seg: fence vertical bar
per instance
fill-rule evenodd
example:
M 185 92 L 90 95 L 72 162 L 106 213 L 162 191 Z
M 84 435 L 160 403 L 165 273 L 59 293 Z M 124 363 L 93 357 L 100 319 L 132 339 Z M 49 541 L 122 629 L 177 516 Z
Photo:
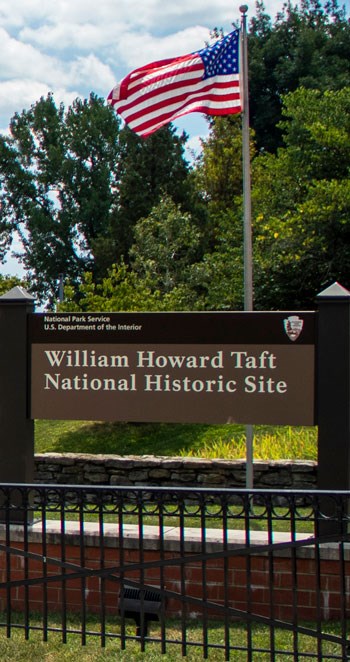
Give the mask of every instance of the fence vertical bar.
M 270 630 L 270 656 L 271 662 L 275 661 L 275 633 L 274 620 L 275 616 L 274 597 L 274 555 L 272 549 L 270 549 L 268 554 L 269 574 L 269 588 L 270 610 L 270 617 L 271 621 Z M 269 497 L 266 504 L 267 510 L 268 545 L 272 545 L 273 541 L 273 505 L 271 497 Z
M 225 581 L 224 582 L 224 603 L 225 607 L 224 630 L 225 659 L 227 662 L 230 658 L 230 634 L 228 610 L 229 604 L 229 593 L 230 585 L 228 580 L 229 576 L 229 559 L 227 555 L 225 555 L 223 563 Z M 221 497 L 222 517 L 223 551 L 228 552 L 228 503 L 226 497 Z
M 80 493 L 79 516 L 79 536 L 80 558 L 80 564 L 81 568 L 85 568 L 85 555 L 84 532 L 84 497 L 83 493 Z M 81 615 L 82 623 L 81 642 L 84 647 L 86 644 L 86 577 L 83 575 L 81 578 Z
M 62 601 L 62 639 L 63 643 L 67 643 L 67 602 L 66 579 L 66 570 L 64 566 L 66 559 L 66 540 L 65 533 L 66 529 L 65 520 L 65 501 L 64 492 L 61 492 L 60 496 L 61 502 L 60 520 L 61 534 L 61 551 L 62 573 L 61 587 Z
M 145 597 L 145 591 L 144 587 L 145 583 L 144 562 L 143 528 L 143 504 L 142 493 L 138 491 L 137 505 L 138 503 L 138 524 L 139 546 L 139 558 L 140 568 L 139 573 L 140 595 L 140 625 L 138 635 L 140 638 L 140 644 L 141 652 L 145 652 L 145 635 L 146 627 L 144 603 Z
M 126 644 L 126 631 L 124 607 L 124 589 L 125 573 L 123 569 L 125 562 L 124 549 L 123 522 L 124 508 L 123 493 L 120 489 L 118 492 L 118 528 L 119 550 L 119 564 L 121 569 L 120 574 L 120 587 L 119 606 L 119 610 L 121 617 L 121 637 L 120 642 L 121 646 L 121 650 L 125 650 Z
M 179 499 L 180 516 L 179 520 L 180 530 L 180 557 L 184 559 L 185 553 L 185 502 L 183 498 Z M 182 601 L 181 626 L 182 656 L 186 656 L 187 652 L 187 632 L 186 623 L 187 619 L 186 606 L 186 602 L 185 600 Z M 181 597 L 185 598 L 186 591 L 185 564 L 181 564 L 180 571 L 180 575 Z
M 11 545 L 10 522 L 10 496 L 8 487 L 5 491 L 6 496 L 5 500 L 6 506 L 5 512 L 6 540 L 6 545 L 7 549 L 6 554 L 6 580 L 7 584 L 6 593 L 6 615 L 7 637 L 10 638 L 11 634 L 11 618 L 12 608 L 11 589 L 10 585 L 11 577 L 11 555 L 9 550 Z
M 349 645 L 346 640 L 347 636 L 347 620 L 346 597 L 346 571 L 345 554 L 343 538 L 339 543 L 339 549 L 340 579 L 341 609 L 341 627 L 343 642 L 343 647 L 342 645 L 344 659 L 349 659 Z M 341 510 L 341 527 L 343 536 L 346 536 L 348 523 L 347 513 L 349 512 L 348 500 L 349 496 L 341 496 L 340 512 Z
M 165 557 L 164 542 L 164 503 L 163 498 L 159 498 L 158 505 L 158 514 L 159 534 L 160 556 L 160 597 L 161 603 L 160 616 L 161 638 L 161 653 L 164 654 L 166 653 L 166 642 L 165 619 L 165 607 L 164 592 L 165 588 L 164 573 L 164 561 Z
M 299 660 L 298 653 L 298 584 L 297 561 L 297 554 L 295 546 L 293 544 L 291 551 L 292 588 L 292 611 L 293 633 L 293 651 L 295 661 Z M 296 529 L 295 506 L 295 501 L 292 494 L 289 501 L 290 512 L 290 530 L 292 543 L 295 543 L 296 539 Z
M 316 602 L 317 624 L 317 639 L 318 659 L 322 660 L 322 639 L 321 635 L 322 631 L 321 625 L 322 619 L 321 602 L 322 584 L 321 561 L 319 534 L 320 536 L 319 527 L 318 509 L 315 509 L 315 504 L 313 504 L 314 516 L 314 533 L 316 540 L 314 547 L 315 560 L 316 566 L 315 578 L 316 588 Z
M 250 516 L 253 511 L 254 506 L 253 495 L 249 493 L 245 496 L 244 505 L 245 531 L 245 546 L 249 549 L 251 544 L 250 527 Z M 252 610 L 251 608 L 252 600 L 252 575 L 251 558 L 250 554 L 247 554 L 246 559 L 246 570 L 247 602 L 247 614 L 250 615 Z M 253 658 L 253 649 L 252 626 L 251 619 L 248 617 L 247 624 L 247 661 L 252 662 Z
M 41 514 L 42 520 L 41 524 L 42 546 L 42 565 L 43 587 L 43 640 L 45 643 L 48 639 L 48 597 L 47 574 L 47 544 L 46 529 L 47 531 L 46 522 L 46 509 L 47 505 L 46 501 L 47 497 L 45 490 L 41 494 Z
M 101 646 L 103 649 L 106 645 L 106 619 L 105 596 L 106 581 L 104 576 L 102 575 L 100 579 L 100 616 Z M 105 557 L 104 534 L 103 501 L 102 503 L 102 497 L 99 504 L 99 531 L 100 567 L 103 571 L 105 567 Z
M 207 602 L 208 604 L 207 583 L 207 562 L 205 558 L 206 550 L 206 518 L 205 513 L 206 505 L 205 500 L 201 494 L 200 504 L 201 522 L 201 549 L 203 556 L 201 564 L 202 566 L 202 599 L 204 607 L 203 608 L 203 655 L 204 659 L 208 659 L 208 609 Z
M 23 539 L 24 561 L 24 577 L 27 582 L 29 575 L 29 564 L 28 553 L 29 549 L 28 536 L 28 525 L 26 516 L 26 512 L 28 507 L 27 499 L 28 501 L 28 493 L 25 493 L 23 489 L 22 494 L 22 501 L 24 513 L 23 520 Z M 29 588 L 27 583 L 25 585 L 24 606 L 25 630 L 25 637 L 27 641 L 29 638 Z

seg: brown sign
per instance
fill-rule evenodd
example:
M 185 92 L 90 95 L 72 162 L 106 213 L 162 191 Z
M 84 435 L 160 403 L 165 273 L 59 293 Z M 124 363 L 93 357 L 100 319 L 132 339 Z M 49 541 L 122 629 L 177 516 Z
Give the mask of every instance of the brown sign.
M 314 331 L 315 319 L 313 313 L 155 313 L 31 315 L 29 328 L 32 347 L 31 396 L 31 418 L 159 422 L 245 423 L 307 425 L 314 425 Z

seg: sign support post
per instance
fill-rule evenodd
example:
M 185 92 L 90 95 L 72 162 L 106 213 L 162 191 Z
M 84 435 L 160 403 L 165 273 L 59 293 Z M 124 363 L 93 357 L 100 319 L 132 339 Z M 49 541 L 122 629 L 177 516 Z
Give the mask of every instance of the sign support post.
M 317 296 L 319 315 L 318 329 L 317 394 L 317 419 L 319 428 L 318 439 L 318 488 L 328 490 L 350 490 L 350 328 L 350 292 L 336 282 Z
M 0 371 L 0 431 L 1 436 L 0 451 L 0 484 L 9 483 L 34 483 L 34 421 L 30 419 L 28 409 L 28 400 L 29 384 L 27 346 L 27 315 L 34 310 L 34 298 L 21 287 L 15 287 L 0 297 L 0 348 L 1 352 Z M 20 522 L 28 515 L 20 507 L 20 493 L 15 498 L 19 507 L 16 511 L 16 503 L 12 504 L 14 508 L 10 512 L 11 521 Z
M 319 310 L 316 375 L 317 385 L 316 393 L 318 432 L 318 489 L 327 491 L 350 490 L 350 292 L 336 282 L 318 295 L 317 300 Z M 320 523 L 320 533 L 327 535 L 345 533 L 344 516 L 348 513 L 338 513 L 339 522 L 336 521 L 337 514 L 331 496 L 327 496 L 322 503 L 322 515 L 331 516 L 332 520 L 322 519 Z

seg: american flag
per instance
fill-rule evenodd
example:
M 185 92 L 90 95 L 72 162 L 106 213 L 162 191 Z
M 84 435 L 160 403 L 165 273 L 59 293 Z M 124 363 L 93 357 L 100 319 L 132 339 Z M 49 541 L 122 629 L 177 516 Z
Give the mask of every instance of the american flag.
M 176 58 L 162 60 L 146 65 L 131 72 L 118 84 L 114 87 L 108 96 L 107 101 L 125 121 L 134 132 L 144 137 L 152 133 L 164 125 L 188 113 L 199 112 L 211 115 L 222 115 L 238 113 L 242 110 L 240 87 L 239 64 L 239 30 L 235 30 L 217 42 L 199 51 Z

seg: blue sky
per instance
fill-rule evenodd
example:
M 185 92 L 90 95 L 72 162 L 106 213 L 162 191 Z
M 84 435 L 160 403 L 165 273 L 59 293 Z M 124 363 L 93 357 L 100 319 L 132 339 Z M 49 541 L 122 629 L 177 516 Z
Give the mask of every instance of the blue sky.
M 239 0 L 142 0 L 35 0 L 0 0 L 0 131 L 5 132 L 14 113 L 28 108 L 42 96 L 52 91 L 56 103 L 63 102 L 67 108 L 76 97 L 87 98 L 91 91 L 105 98 L 116 82 L 134 68 L 160 58 L 177 56 L 202 48 L 212 28 L 221 26 L 226 32 L 233 28 L 231 23 L 240 24 Z M 192 114 L 181 118 L 176 124 L 180 130 L 184 129 L 190 136 L 190 145 L 196 150 L 200 138 L 207 134 L 207 124 L 200 114 Z M 283 0 L 265 0 L 266 11 L 274 18 L 283 5 Z M 0 273 L 11 273 L 16 268 L 10 261 L 4 266 L 0 266 Z M 248 3 L 248 20 L 254 13 L 255 3 Z M 345 1 L 349 10 L 350 0 Z

